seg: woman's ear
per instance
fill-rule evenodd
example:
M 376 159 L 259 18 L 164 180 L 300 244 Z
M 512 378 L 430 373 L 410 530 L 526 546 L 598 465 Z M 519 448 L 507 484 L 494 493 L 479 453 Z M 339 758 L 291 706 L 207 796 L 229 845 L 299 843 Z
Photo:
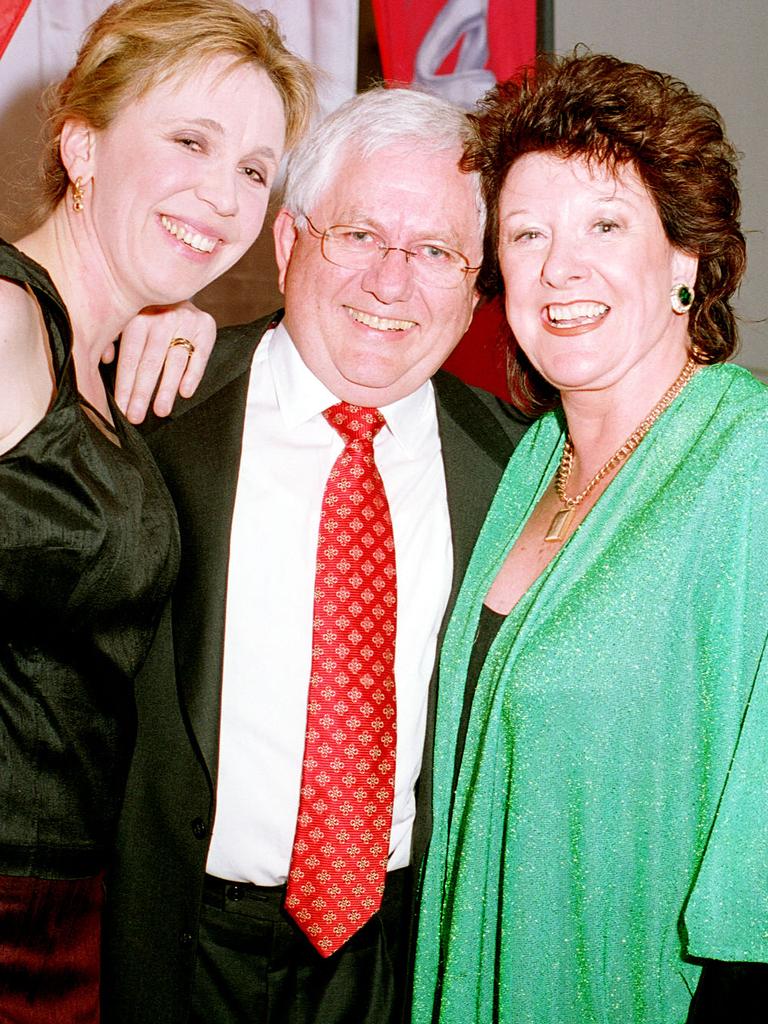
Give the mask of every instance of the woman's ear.
M 694 289 L 696 282 L 699 261 L 698 256 L 684 251 L 675 247 L 672 258 L 672 266 L 673 284 L 682 283 L 686 284 L 689 288 Z
M 61 159 L 71 181 L 81 178 L 84 184 L 93 179 L 93 166 L 95 143 L 95 134 L 93 128 L 84 121 L 72 119 L 67 119 L 62 127 L 60 143 L 60 149 Z

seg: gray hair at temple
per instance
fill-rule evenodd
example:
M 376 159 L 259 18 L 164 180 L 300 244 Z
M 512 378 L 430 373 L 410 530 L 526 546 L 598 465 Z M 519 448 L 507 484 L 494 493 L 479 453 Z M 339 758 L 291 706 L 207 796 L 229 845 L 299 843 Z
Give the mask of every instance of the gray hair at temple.
M 456 151 L 458 161 L 470 135 L 466 112 L 462 108 L 427 93 L 405 88 L 376 87 L 351 98 L 315 127 L 292 152 L 287 165 L 282 204 L 294 218 L 298 228 L 306 228 L 306 217 L 334 182 L 343 160 L 353 152 L 369 159 L 383 149 L 404 143 L 411 145 L 416 153 Z M 469 172 L 477 207 L 481 235 L 485 228 L 486 210 L 478 173 Z

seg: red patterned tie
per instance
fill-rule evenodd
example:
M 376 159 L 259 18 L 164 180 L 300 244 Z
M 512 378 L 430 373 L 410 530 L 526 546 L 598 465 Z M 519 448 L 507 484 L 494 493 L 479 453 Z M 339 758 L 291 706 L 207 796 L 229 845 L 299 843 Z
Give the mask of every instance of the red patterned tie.
M 391 829 L 396 750 L 396 723 L 394 666 L 396 622 L 396 574 L 392 525 L 383 483 L 374 462 L 373 439 L 385 422 L 378 410 L 340 403 L 323 414 L 344 440 L 346 446 L 330 471 L 322 503 L 315 584 L 312 663 L 299 814 L 287 887 L 286 907 L 321 955 L 330 957 L 379 909 L 384 887 Z

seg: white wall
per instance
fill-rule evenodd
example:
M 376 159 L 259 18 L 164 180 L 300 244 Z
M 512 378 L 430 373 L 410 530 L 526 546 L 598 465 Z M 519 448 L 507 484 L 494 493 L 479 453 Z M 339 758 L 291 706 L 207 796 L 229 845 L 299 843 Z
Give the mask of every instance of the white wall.
M 593 52 L 607 52 L 674 75 L 715 104 L 725 119 L 731 139 L 743 155 L 741 167 L 742 196 L 744 203 L 742 223 L 748 242 L 748 272 L 736 304 L 741 323 L 742 347 L 735 360 L 768 379 L 768 124 L 768 0 L 677 0 L 668 4 L 658 0 L 554 0 L 554 43 L 557 53 L 567 52 L 577 43 L 586 43 Z

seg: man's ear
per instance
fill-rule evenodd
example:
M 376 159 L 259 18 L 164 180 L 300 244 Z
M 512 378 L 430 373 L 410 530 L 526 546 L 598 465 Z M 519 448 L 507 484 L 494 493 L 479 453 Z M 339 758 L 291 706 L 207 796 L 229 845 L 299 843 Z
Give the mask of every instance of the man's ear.
M 62 127 L 60 143 L 60 151 L 62 162 L 72 182 L 81 177 L 84 184 L 90 181 L 94 175 L 93 165 L 95 146 L 95 133 L 93 128 L 82 120 L 67 119 Z
M 286 208 L 281 208 L 277 214 L 273 226 L 273 232 L 275 248 L 275 256 L 278 268 L 278 285 L 281 293 L 285 294 L 285 283 L 293 249 L 297 239 L 297 230 L 294 217 Z

